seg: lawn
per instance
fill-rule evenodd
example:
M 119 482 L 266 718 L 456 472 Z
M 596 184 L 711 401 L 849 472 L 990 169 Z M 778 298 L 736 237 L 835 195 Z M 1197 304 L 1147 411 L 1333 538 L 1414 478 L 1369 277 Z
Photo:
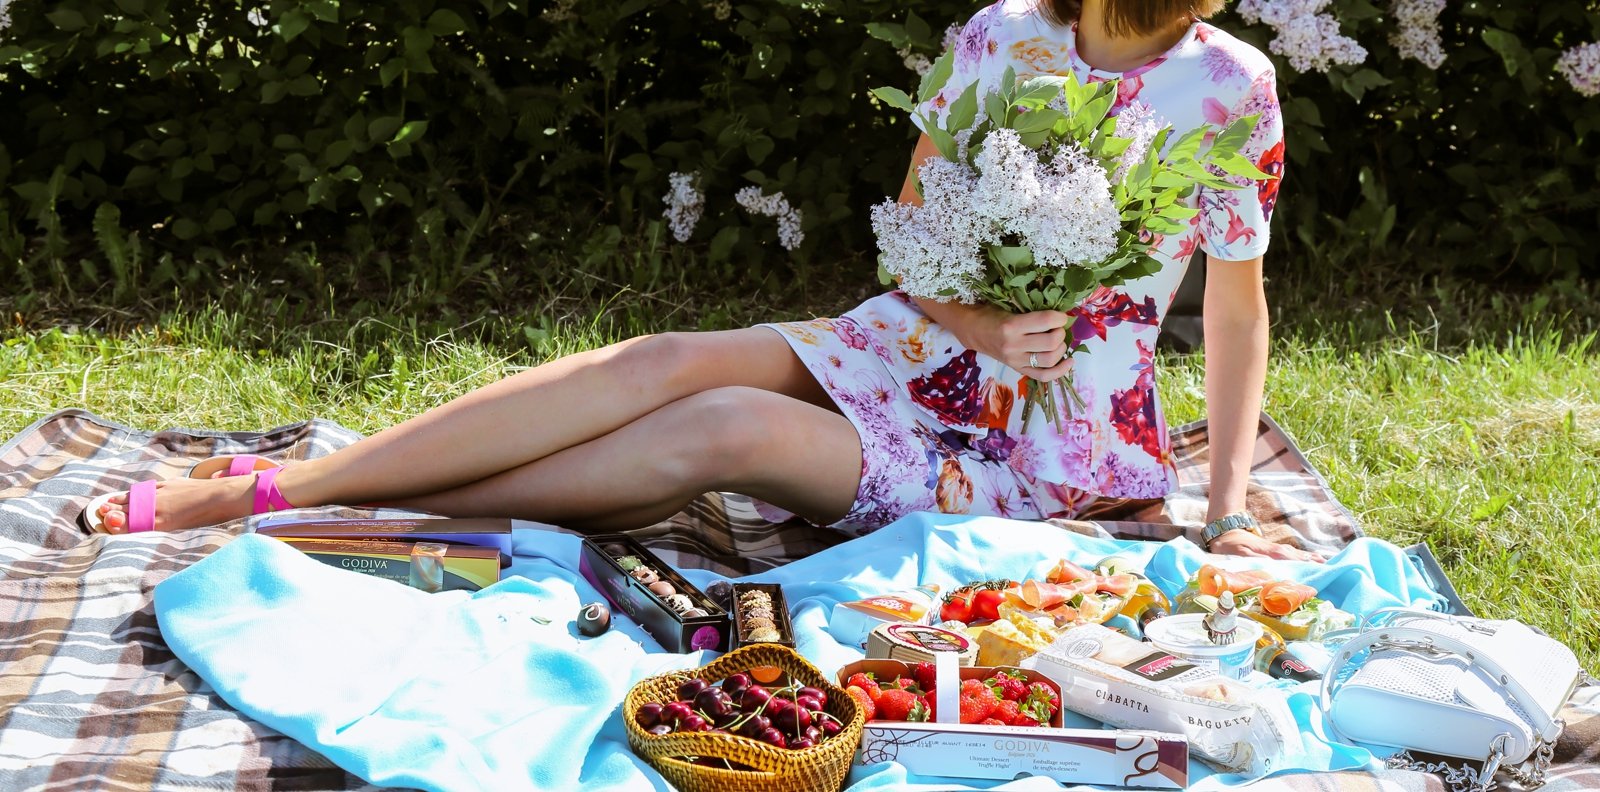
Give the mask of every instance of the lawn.
M 1400 544 L 1428 541 L 1470 606 L 1483 615 L 1522 618 L 1569 642 L 1591 670 L 1600 663 L 1600 519 L 1600 351 L 1595 345 L 1593 309 L 1571 310 L 1544 294 L 1512 301 L 1459 288 L 1376 290 L 1359 299 L 1336 289 L 1296 287 L 1279 302 L 1266 407 L 1295 438 L 1370 534 Z M 73 405 L 141 427 L 198 426 L 251 431 L 318 415 L 369 433 L 524 366 L 643 330 L 727 326 L 757 315 L 806 315 L 783 300 L 705 311 L 706 296 L 687 292 L 676 297 L 633 294 L 607 301 L 549 302 L 465 322 L 419 322 L 376 311 L 355 321 L 333 310 L 316 319 L 287 319 L 267 301 L 243 300 L 266 308 L 167 310 L 90 330 L 79 329 L 60 316 L 13 317 L 16 325 L 0 333 L 0 434 L 6 437 L 48 412 Z M 1174 424 L 1203 416 L 1201 356 L 1165 354 L 1162 391 Z

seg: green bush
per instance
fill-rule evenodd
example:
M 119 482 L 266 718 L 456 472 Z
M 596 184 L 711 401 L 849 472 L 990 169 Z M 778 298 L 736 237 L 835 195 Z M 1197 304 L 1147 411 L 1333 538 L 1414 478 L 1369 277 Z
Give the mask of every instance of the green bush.
M 0 38 L 0 104 L 12 121 L 0 125 L 0 256 L 21 263 L 11 281 L 30 287 L 194 281 L 203 288 L 233 266 L 283 278 L 283 252 L 314 250 L 314 262 L 340 261 L 341 272 L 287 273 L 321 287 L 416 280 L 449 289 L 508 259 L 558 250 L 585 266 L 623 278 L 619 253 L 633 240 L 646 240 L 652 267 L 672 242 L 661 219 L 669 172 L 699 172 L 707 207 L 688 247 L 699 268 L 713 278 L 823 266 L 872 249 L 865 208 L 899 189 L 913 132 L 903 117 L 867 98 L 870 86 L 913 83 L 904 54 L 936 54 L 945 25 L 965 20 L 977 7 L 965 2 L 655 0 L 514 2 L 507 0 L 269 0 L 258 6 L 179 0 L 14 0 Z M 1554 276 L 1596 272 L 1595 250 L 1580 241 L 1600 223 L 1596 146 L 1600 103 L 1580 97 L 1552 68 L 1562 49 L 1600 37 L 1597 3 L 1451 4 L 1443 18 L 1448 58 L 1438 72 L 1399 57 L 1385 40 L 1392 25 L 1368 0 L 1334 0 L 1331 10 L 1372 53 L 1364 65 L 1302 75 L 1279 63 L 1291 158 L 1279 238 L 1300 241 L 1297 267 L 1381 259 L 1399 243 L 1458 250 L 1457 266 L 1488 275 Z M 804 243 L 792 253 L 779 246 L 775 220 L 738 209 L 732 195 L 749 184 L 784 193 L 803 218 Z M 1225 18 L 1218 22 L 1265 49 L 1272 31 Z

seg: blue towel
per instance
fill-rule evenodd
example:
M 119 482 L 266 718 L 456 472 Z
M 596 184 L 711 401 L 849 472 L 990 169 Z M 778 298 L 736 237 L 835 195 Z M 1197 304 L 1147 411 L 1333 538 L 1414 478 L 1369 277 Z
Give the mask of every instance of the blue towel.
M 503 582 L 477 593 L 424 594 L 387 581 L 327 567 L 272 539 L 248 534 L 156 587 L 155 602 L 162 633 L 172 650 L 238 710 L 320 751 L 338 765 L 374 783 L 437 790 L 590 790 L 666 788 L 661 778 L 629 752 L 618 712 L 629 685 L 653 673 L 703 664 L 708 657 L 664 653 L 646 634 L 619 616 L 616 629 L 597 639 L 579 638 L 571 625 L 580 603 L 601 599 L 577 572 L 579 541 L 569 536 L 526 530 L 517 536 L 517 559 Z M 1090 539 L 1037 523 L 915 514 L 872 534 L 750 579 L 783 584 L 793 610 L 798 649 L 827 673 L 862 654 L 840 643 L 826 629 L 832 606 L 840 601 L 929 582 L 949 587 L 968 580 L 1041 575 L 1060 557 L 1088 566 L 1114 552 L 1131 558 L 1172 595 L 1206 558 L 1183 539 L 1161 544 Z M 1335 604 L 1357 612 L 1395 605 L 1430 606 L 1437 597 L 1395 546 L 1361 538 L 1324 566 L 1253 561 L 1311 584 Z M 1291 690 L 1289 704 L 1309 736 L 1307 750 L 1289 765 L 1313 771 L 1376 766 L 1369 752 L 1316 739 L 1322 727 L 1309 694 Z M 889 763 L 853 773 L 851 790 L 927 788 L 1055 789 L 1059 785 L 1042 778 L 998 784 L 917 777 Z M 1196 761 L 1197 789 L 1241 784 L 1240 776 L 1211 775 Z M 703 586 L 719 578 L 691 570 L 686 575 Z

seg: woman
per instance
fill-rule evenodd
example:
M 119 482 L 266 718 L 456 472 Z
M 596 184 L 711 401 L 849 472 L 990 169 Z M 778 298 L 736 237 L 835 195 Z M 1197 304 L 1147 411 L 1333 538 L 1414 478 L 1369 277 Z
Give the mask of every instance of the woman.
M 1101 292 L 1073 311 L 1013 315 L 991 307 L 924 301 L 895 292 L 874 298 L 840 318 L 727 331 L 642 337 L 558 360 L 485 387 L 323 458 L 253 475 L 153 483 L 92 510 L 108 530 L 178 530 L 292 505 L 383 503 L 455 516 L 514 516 L 585 529 L 626 529 L 658 522 L 704 491 L 739 491 L 820 524 L 863 533 L 918 509 L 1038 519 L 1076 514 L 1097 495 L 1159 497 L 1176 484 L 1166 428 L 1155 394 L 1152 358 L 1159 323 L 1196 249 L 1211 257 L 1205 301 L 1206 386 L 1213 459 L 1208 541 L 1215 552 L 1300 559 L 1317 556 L 1260 538 L 1242 512 L 1266 365 L 1268 317 L 1262 289 L 1262 260 L 1277 183 L 1271 180 L 1236 192 L 1202 191 L 1190 199 L 1203 209 L 1190 232 L 1159 241 L 1160 273 Z M 975 79 L 992 84 L 1009 65 L 1021 74 L 1073 72 L 1086 81 L 1122 78 L 1116 112 L 1134 107 L 1184 129 L 1254 113 L 1262 118 L 1245 153 L 1268 171 L 1282 170 L 1281 126 L 1271 65 L 1262 54 L 1200 20 L 1219 10 L 1223 0 L 1004 0 L 975 14 L 955 42 L 954 93 Z M 1022 428 L 1017 385 L 1022 376 L 1049 381 L 1069 374 L 1086 407 L 1065 415 L 1061 428 Z M 913 167 L 936 153 L 925 135 L 914 150 Z M 1068 345 L 1082 342 L 1089 354 L 1066 358 Z M 900 200 L 917 201 L 909 173 Z M 937 113 L 951 97 L 939 96 L 930 103 Z

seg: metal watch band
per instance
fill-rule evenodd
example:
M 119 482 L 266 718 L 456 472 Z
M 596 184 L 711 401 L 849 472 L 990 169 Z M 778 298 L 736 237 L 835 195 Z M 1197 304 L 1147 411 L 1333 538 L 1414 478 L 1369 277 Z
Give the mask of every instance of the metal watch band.
M 1212 521 L 1205 526 L 1201 532 L 1202 546 L 1208 549 L 1211 543 L 1218 537 L 1232 530 L 1241 529 L 1260 535 L 1261 531 L 1259 523 L 1250 515 L 1245 512 L 1235 512 Z

